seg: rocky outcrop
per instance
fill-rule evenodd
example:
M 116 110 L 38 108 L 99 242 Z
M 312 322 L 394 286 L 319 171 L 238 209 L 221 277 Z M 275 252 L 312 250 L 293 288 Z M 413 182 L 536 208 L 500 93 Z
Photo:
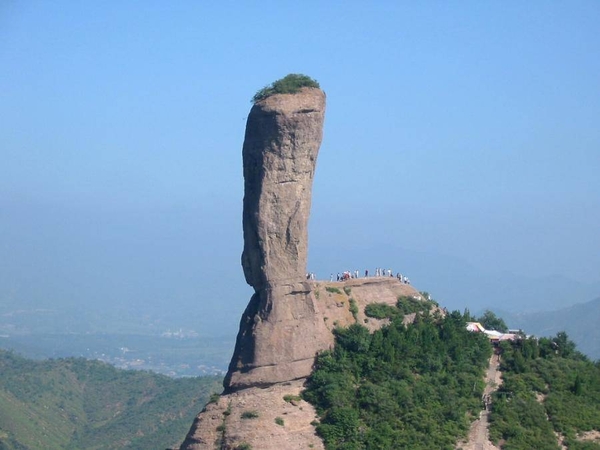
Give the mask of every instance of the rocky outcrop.
M 315 433 L 314 422 L 319 420 L 313 406 L 299 399 L 305 379 L 275 383 L 261 387 L 251 387 L 222 395 L 216 403 L 210 403 L 194 422 L 182 446 L 181 450 L 231 450 L 246 442 L 254 449 L 268 450 L 295 449 L 324 449 L 323 444 Z M 308 284 L 314 309 L 314 316 L 303 316 L 311 323 L 321 323 L 326 330 L 321 342 L 311 344 L 324 349 L 334 345 L 333 329 L 338 326 L 345 327 L 358 322 L 373 330 L 388 323 L 387 319 L 380 320 L 366 317 L 363 310 L 369 303 L 386 303 L 395 306 L 398 296 L 422 297 L 411 285 L 402 284 L 394 278 L 355 278 L 344 282 L 316 282 Z M 243 414 L 255 410 L 259 416 L 243 420 Z M 275 306 L 284 310 L 290 305 L 276 301 Z M 298 328 L 303 329 L 303 323 L 297 320 Z M 271 328 L 278 334 L 277 327 L 274 323 Z M 277 417 L 283 419 L 283 425 L 276 421 Z M 354 314 L 351 305 L 357 305 Z M 405 320 L 409 321 L 413 318 L 407 316 Z
M 316 352 L 322 349 L 328 333 L 322 322 L 316 320 L 315 298 L 311 293 L 311 285 L 305 280 L 308 240 L 307 227 L 310 210 L 312 186 L 318 152 L 321 143 L 325 106 L 325 94 L 318 88 L 303 88 L 298 94 L 274 94 L 254 104 L 248 118 L 243 148 L 244 184 L 245 189 L 243 215 L 244 248 L 242 256 L 242 264 L 246 280 L 256 291 L 242 317 L 234 353 L 225 382 L 226 391 L 231 391 L 254 386 L 267 386 L 273 383 L 298 379 L 309 375 Z
M 318 153 L 322 138 L 325 107 L 325 95 L 319 88 L 305 88 L 296 94 L 279 94 L 270 96 L 254 105 L 248 117 L 242 154 L 243 158 L 244 188 L 243 219 L 244 248 L 242 256 L 242 264 L 246 281 L 258 292 L 264 289 L 284 284 L 295 283 L 302 280 L 305 274 L 308 242 L 307 225 L 310 212 L 312 185 Z
M 182 449 L 225 450 L 240 448 L 248 448 L 264 450 L 304 450 L 308 449 L 323 450 L 324 446 L 311 423 L 318 419 L 314 407 L 299 398 L 304 384 L 299 381 L 285 383 L 279 383 L 266 388 L 249 388 L 227 395 L 221 396 L 216 402 L 208 404 L 202 414 L 197 417 Z
M 373 330 L 388 322 L 365 317 L 364 308 L 374 302 L 395 305 L 399 296 L 421 297 L 415 289 L 392 278 L 364 278 L 332 283 L 307 281 L 305 277 L 307 256 L 307 224 L 310 210 L 312 181 L 321 140 L 325 106 L 325 95 L 320 89 L 305 88 L 296 94 L 277 94 L 255 103 L 248 118 L 243 151 L 245 189 L 243 218 L 244 246 L 242 264 L 246 280 L 256 290 L 242 316 L 235 349 L 224 384 L 225 392 L 217 401 L 208 405 L 196 419 L 182 446 L 182 450 L 254 448 L 264 450 L 325 449 L 315 432 L 316 412 L 312 406 L 300 399 L 304 381 L 310 375 L 317 352 L 333 347 L 335 327 L 359 322 Z

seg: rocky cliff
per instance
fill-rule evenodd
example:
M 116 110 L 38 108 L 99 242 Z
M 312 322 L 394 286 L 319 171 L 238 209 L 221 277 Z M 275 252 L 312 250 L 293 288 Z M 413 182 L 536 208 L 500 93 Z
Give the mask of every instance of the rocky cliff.
M 230 450 L 243 447 L 244 442 L 255 450 L 287 450 L 324 449 L 323 443 L 315 432 L 314 421 L 318 419 L 314 407 L 298 397 L 303 389 L 304 378 L 291 381 L 276 382 L 260 387 L 250 387 L 223 395 L 215 402 L 208 404 L 203 412 L 197 416 L 181 448 L 183 450 Z M 337 326 L 345 327 L 355 323 L 360 323 L 373 330 L 387 323 L 387 319 L 381 320 L 365 317 L 364 308 L 371 303 L 384 303 L 395 305 L 399 296 L 422 297 L 412 286 L 401 283 L 394 278 L 375 277 L 354 279 L 343 282 L 307 282 L 314 312 L 311 316 L 304 315 L 310 324 L 322 323 L 326 331 L 318 347 L 328 348 L 334 345 L 333 329 Z M 290 322 L 281 321 L 282 327 L 289 327 Z M 294 322 L 301 329 L 302 323 L 299 319 Z M 408 322 L 413 320 L 412 315 L 404 318 Z M 281 309 L 285 308 L 286 304 L 277 306 Z M 352 313 L 354 303 L 357 312 Z M 273 323 L 273 330 L 278 327 Z
M 322 349 L 328 332 L 322 321 L 316 320 L 314 295 L 305 279 L 308 239 L 307 226 L 310 210 L 312 186 L 318 152 L 321 143 L 325 108 L 325 95 L 319 88 L 304 88 L 296 94 L 279 94 L 270 96 L 256 103 L 249 114 L 243 148 L 244 184 L 243 224 L 244 240 L 242 264 L 247 282 L 256 290 L 242 317 L 235 350 L 225 382 L 227 392 L 254 386 L 267 386 L 276 382 L 288 381 L 305 377 L 309 374 L 315 354 Z
M 322 135 L 326 95 L 318 88 L 303 88 L 297 93 L 272 95 L 257 102 L 249 114 L 243 148 L 244 180 L 243 230 L 244 238 L 242 264 L 246 280 L 256 290 L 242 316 L 235 349 L 224 384 L 225 392 L 216 402 L 210 403 L 196 419 L 181 449 L 224 449 L 249 448 L 266 450 L 324 448 L 311 423 L 317 419 L 315 409 L 299 397 L 305 378 L 309 376 L 317 353 L 334 346 L 333 328 L 358 322 L 374 329 L 386 322 L 364 317 L 364 308 L 368 303 L 383 302 L 393 305 L 401 295 L 421 297 L 417 291 L 393 278 L 365 278 L 333 283 L 308 281 L 305 277 L 308 245 L 307 226 L 310 211 L 312 183 Z

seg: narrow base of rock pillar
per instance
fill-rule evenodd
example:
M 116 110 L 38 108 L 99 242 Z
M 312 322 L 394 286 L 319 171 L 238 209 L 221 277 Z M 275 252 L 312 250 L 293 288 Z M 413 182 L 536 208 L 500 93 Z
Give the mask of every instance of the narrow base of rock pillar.
M 242 317 L 234 354 L 224 384 L 226 393 L 252 387 L 264 387 L 272 384 L 300 379 L 309 376 L 317 353 L 333 346 L 333 336 L 325 325 L 319 310 L 319 305 L 312 291 L 312 285 L 308 282 L 300 282 L 263 290 L 254 294 Z

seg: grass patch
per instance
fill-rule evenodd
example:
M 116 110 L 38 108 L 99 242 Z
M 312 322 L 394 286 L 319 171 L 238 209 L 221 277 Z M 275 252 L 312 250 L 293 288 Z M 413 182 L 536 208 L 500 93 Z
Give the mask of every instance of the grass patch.
M 283 400 L 289 403 L 291 403 L 294 401 L 296 401 L 297 402 L 302 400 L 302 398 L 300 395 L 296 395 L 288 394 L 283 397 Z
M 236 446 L 234 450 L 252 450 L 252 446 L 246 442 L 243 442 Z
M 353 316 L 356 322 L 358 319 L 358 314 L 359 310 L 358 306 L 356 302 L 353 298 L 350 298 L 349 301 L 349 309 Z
M 330 287 L 328 286 L 325 288 L 327 292 L 331 293 L 342 294 L 342 291 L 339 289 L 335 287 Z
M 259 413 L 255 410 L 248 410 L 250 411 L 245 411 L 241 414 L 241 418 L 244 419 L 254 419 L 259 417 Z

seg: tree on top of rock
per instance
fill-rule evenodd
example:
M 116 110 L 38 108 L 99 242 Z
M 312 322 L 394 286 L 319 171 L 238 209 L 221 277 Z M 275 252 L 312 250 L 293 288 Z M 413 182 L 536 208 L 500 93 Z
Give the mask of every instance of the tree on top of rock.
M 306 87 L 320 88 L 319 82 L 303 74 L 288 74 L 288 75 L 259 90 L 251 100 L 255 103 L 268 97 L 275 94 L 293 94 L 299 92 L 301 88 Z

